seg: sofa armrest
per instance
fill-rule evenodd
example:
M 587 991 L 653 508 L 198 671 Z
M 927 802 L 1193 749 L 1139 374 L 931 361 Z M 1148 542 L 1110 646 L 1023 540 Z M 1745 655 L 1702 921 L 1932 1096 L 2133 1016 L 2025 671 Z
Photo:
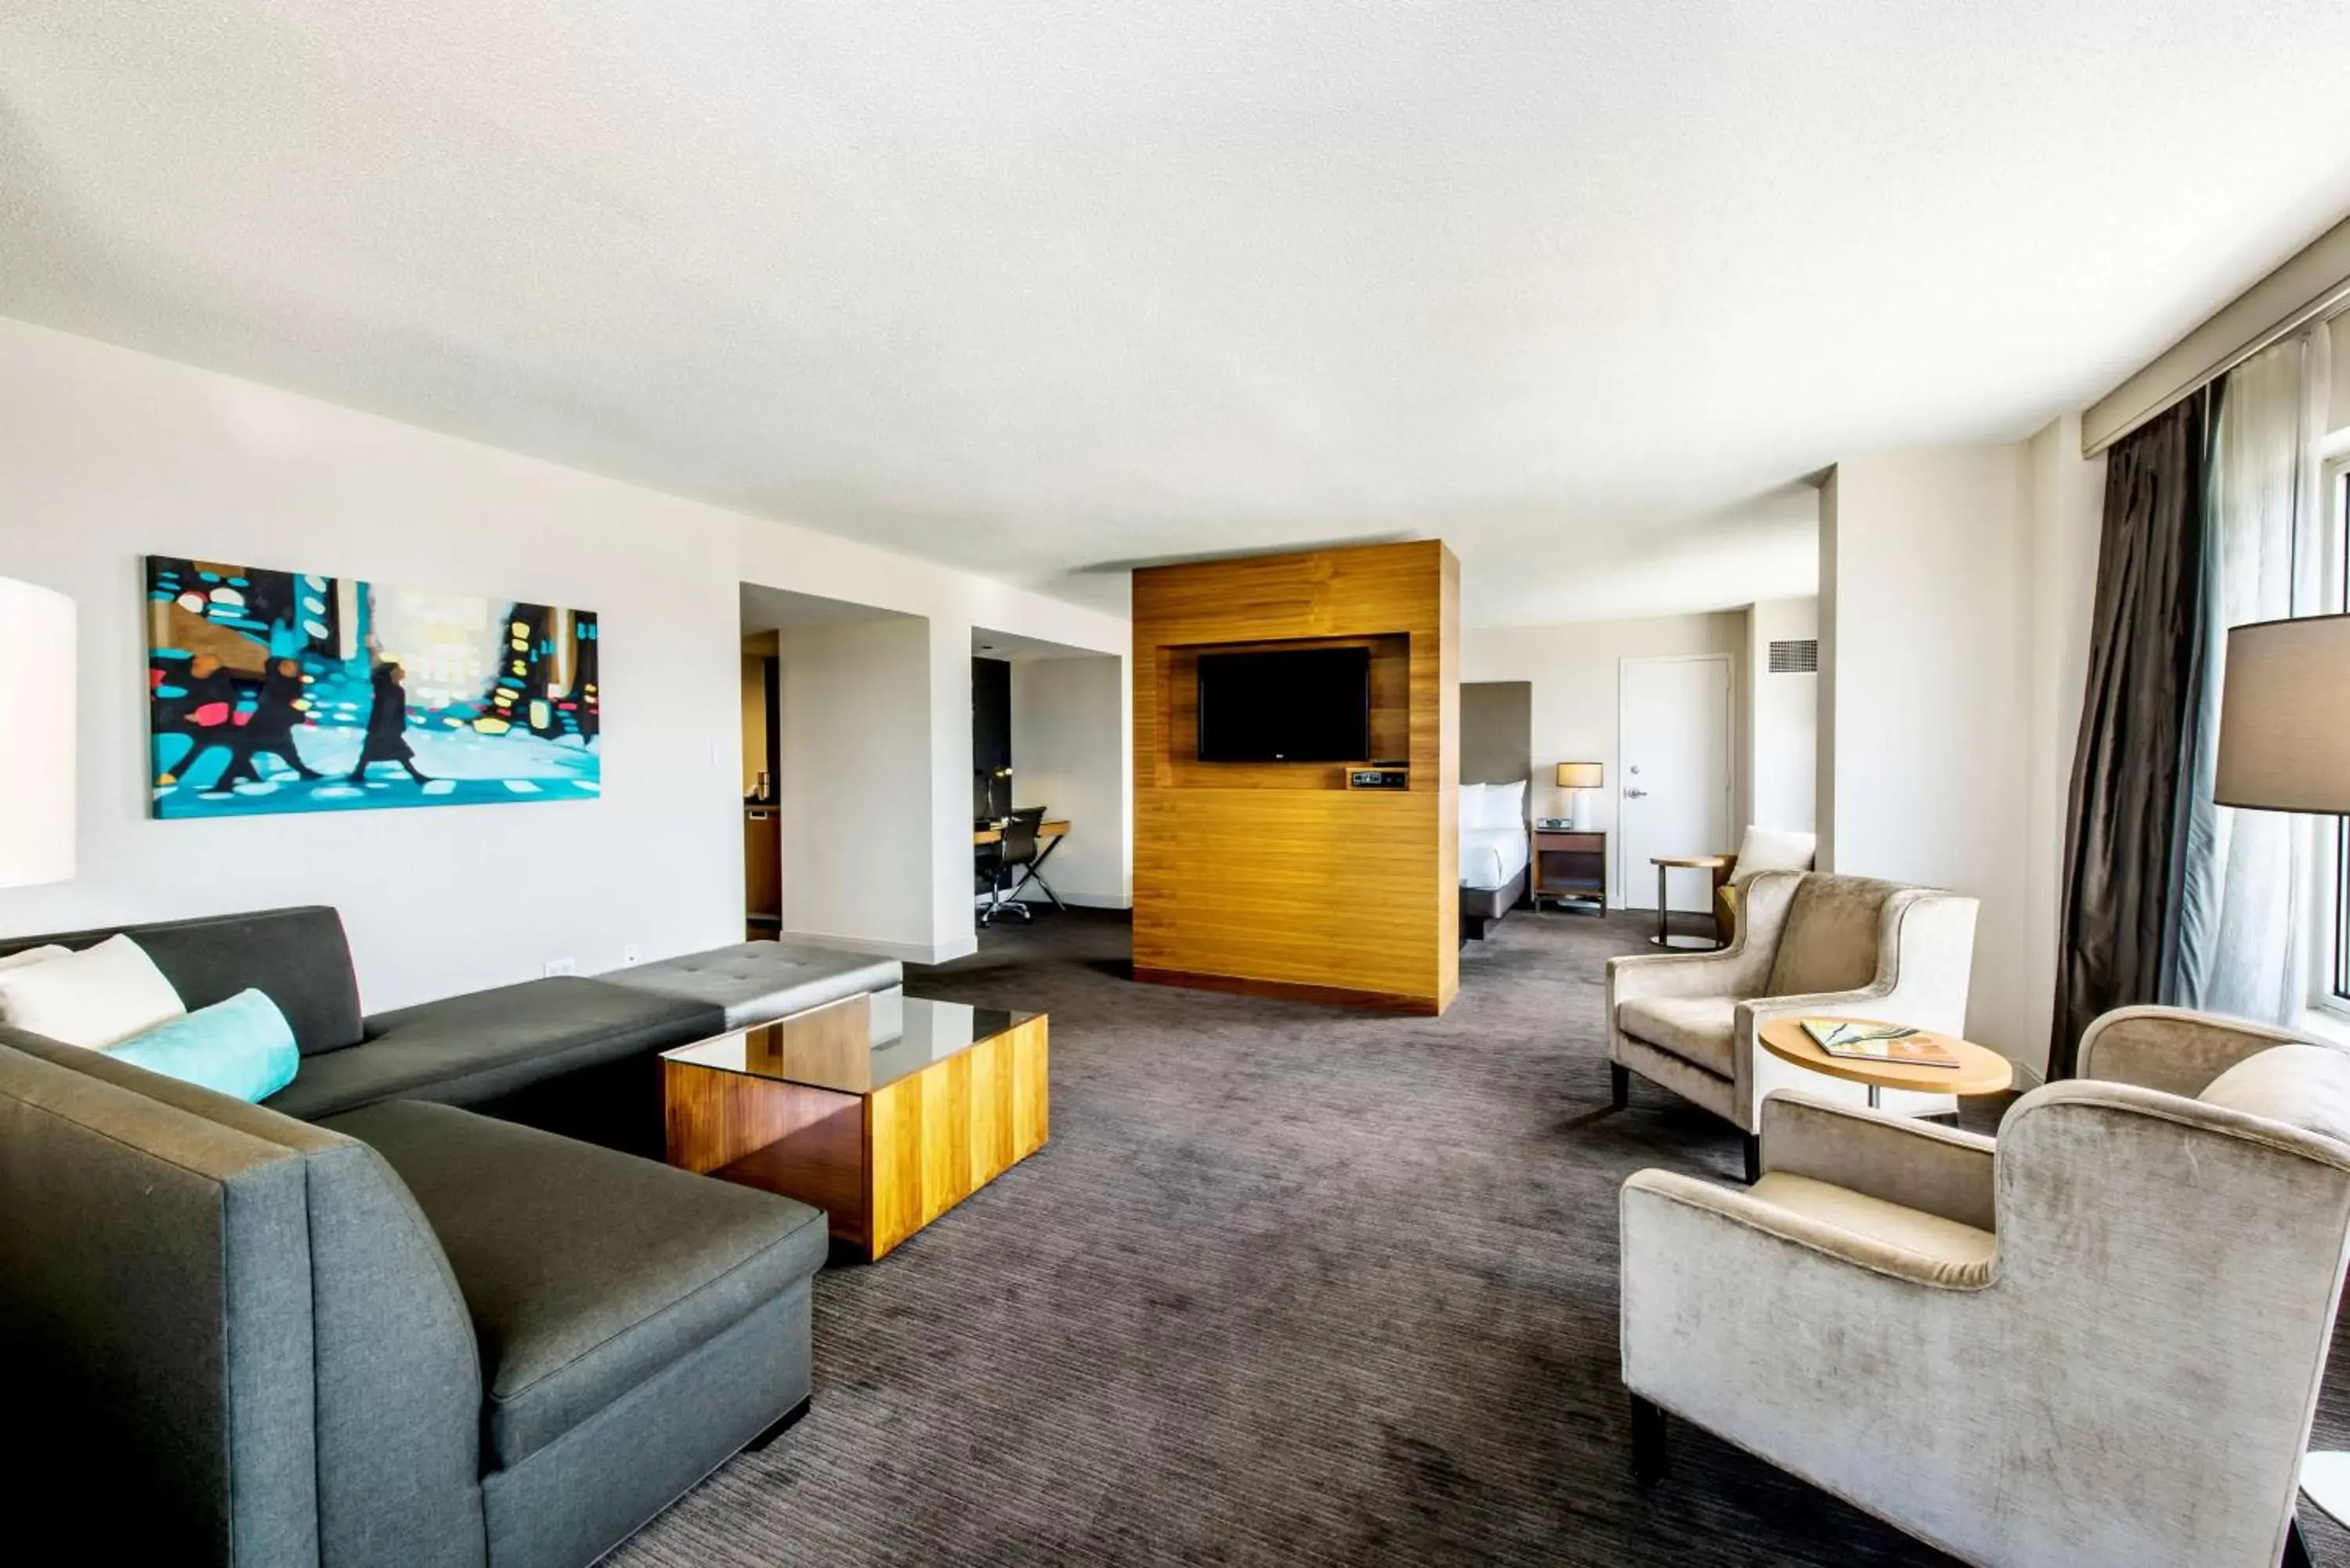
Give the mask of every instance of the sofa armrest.
M 2171 1007 L 2137 1006 L 2110 1011 L 2094 1021 L 2082 1035 L 2075 1076 L 2132 1085 L 2190 1097 L 2199 1095 L 2216 1078 L 2241 1061 L 2277 1045 L 2299 1042 L 2304 1037 L 2284 1030 L 2241 1020 Z
M 1955 1283 L 1940 1261 L 1887 1243 L 1755 1197 L 1748 1189 L 1729 1188 L 1674 1172 L 1648 1168 L 1627 1177 L 1619 1197 L 1625 1253 L 1634 1252 L 1635 1231 L 1650 1208 L 1666 1207 L 1703 1217 L 1703 1224 L 1728 1237 L 1738 1233 L 1768 1236 L 1814 1256 L 1807 1261 L 1821 1267 L 1849 1266 L 1913 1284 L 1945 1290 L 1980 1290 L 1980 1283 Z
M 1769 956 L 1734 948 L 1711 952 L 1648 954 L 1614 957 L 1607 961 L 1610 1007 L 1624 1001 L 1669 997 L 1734 997 L 1752 993 L 1764 983 L 1769 971 Z
M 1762 1115 L 1762 1159 L 1764 1171 L 1802 1176 L 1985 1231 L 1996 1229 L 1995 1141 L 1991 1138 L 1886 1113 L 1846 1106 L 1786 1090 L 1767 1096 Z

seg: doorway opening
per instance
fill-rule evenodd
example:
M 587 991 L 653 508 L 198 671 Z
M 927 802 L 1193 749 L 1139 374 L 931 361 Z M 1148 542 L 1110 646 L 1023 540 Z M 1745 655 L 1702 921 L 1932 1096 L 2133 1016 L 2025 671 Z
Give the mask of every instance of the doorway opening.
M 983 926 L 1022 921 L 1074 906 L 1130 907 L 1130 752 L 1126 718 L 1129 701 L 1124 660 L 1115 655 L 977 627 L 972 632 L 972 776 L 974 917 Z
M 775 938 L 894 954 L 931 951 L 932 935 L 931 624 L 927 618 L 859 603 L 743 583 L 739 591 L 743 662 L 743 903 L 751 938 Z

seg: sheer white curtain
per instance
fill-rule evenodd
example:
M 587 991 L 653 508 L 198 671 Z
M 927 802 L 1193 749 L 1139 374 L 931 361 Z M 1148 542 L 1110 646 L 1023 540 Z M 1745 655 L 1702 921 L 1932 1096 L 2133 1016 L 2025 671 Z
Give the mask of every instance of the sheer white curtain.
M 2283 814 L 2230 810 L 2212 804 L 2226 628 L 2322 609 L 2317 552 L 2303 545 L 2316 512 L 2314 410 L 2324 402 L 2325 336 L 2321 332 L 2267 349 L 2228 375 L 2222 391 L 2214 446 L 2203 601 L 2209 651 L 2196 740 L 2180 907 L 2178 1003 L 2268 1022 L 2288 1023 L 2301 1012 L 2306 990 L 2297 936 L 2309 882 L 2303 872 L 2317 840 L 2306 820 Z

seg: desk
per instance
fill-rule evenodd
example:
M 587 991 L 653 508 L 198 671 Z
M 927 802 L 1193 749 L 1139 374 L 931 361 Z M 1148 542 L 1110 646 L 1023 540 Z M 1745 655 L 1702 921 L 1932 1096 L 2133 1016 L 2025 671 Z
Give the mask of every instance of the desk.
M 1071 825 L 1066 820 L 1047 820 L 1040 825 L 1038 832 L 1039 842 L 1055 840 L 1067 835 Z M 1001 842 L 1003 836 L 1000 826 L 975 826 L 972 841 L 974 846 Z M 1040 853 L 1040 863 L 1044 856 Z

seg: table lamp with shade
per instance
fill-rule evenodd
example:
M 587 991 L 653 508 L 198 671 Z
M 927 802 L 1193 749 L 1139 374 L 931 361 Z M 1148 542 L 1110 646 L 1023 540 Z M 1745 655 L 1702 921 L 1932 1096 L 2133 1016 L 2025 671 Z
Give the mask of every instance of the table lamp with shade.
M 46 587 L 0 576 L 0 888 L 68 880 L 75 873 L 76 705 L 76 611 L 72 599 Z
M 1556 766 L 1556 786 L 1567 794 L 1570 826 L 1575 831 L 1595 831 L 1588 794 L 1604 784 L 1603 764 L 1594 762 L 1561 762 Z
M 2229 807 L 2334 815 L 2350 815 L 2350 615 L 2331 615 L 2243 625 L 2228 631 L 2215 790 L 2216 803 Z M 2314 1452 L 2305 1456 L 2301 1488 L 2313 1502 L 2338 1521 L 2350 1523 L 2350 1452 Z

